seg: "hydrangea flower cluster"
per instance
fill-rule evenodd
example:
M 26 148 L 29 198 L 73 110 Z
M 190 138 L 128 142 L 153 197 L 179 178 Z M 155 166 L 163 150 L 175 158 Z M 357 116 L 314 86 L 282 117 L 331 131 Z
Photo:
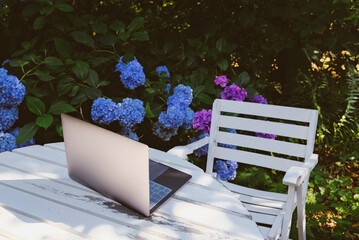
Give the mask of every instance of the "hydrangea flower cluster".
M 1 95 L 0 102 L 0 106 L 5 107 L 10 107 L 18 105 L 21 103 L 25 95 L 25 86 L 20 82 L 16 76 L 10 75 L 7 74 L 7 70 L 3 68 L 0 68 L 0 91 Z
M 169 92 L 171 88 L 171 84 L 167 83 L 167 86 L 165 90 L 164 89 L 165 92 L 169 93 Z
M 261 95 L 259 95 L 253 98 L 249 98 L 249 101 L 257 103 L 266 104 L 268 104 L 267 100 Z
M 14 129 L 11 133 L 11 129 L 19 116 L 19 112 L 17 106 L 23 101 L 25 94 L 25 86 L 20 82 L 16 76 L 9 75 L 7 70 L 3 68 L 0 68 L 0 152 L 9 151 L 13 150 L 17 147 L 21 147 L 23 145 L 16 146 L 16 138 L 18 135 L 18 129 L 16 133 Z M 34 143 L 34 139 L 26 144 Z
M 167 103 L 167 110 L 160 113 L 158 120 L 158 124 L 154 127 L 154 134 L 158 136 L 163 140 L 168 141 L 173 135 L 177 134 L 177 129 L 182 126 L 189 130 L 194 117 L 194 113 L 192 109 L 189 108 L 193 98 L 192 94 L 192 90 L 190 87 L 179 84 L 174 90 L 174 94 L 168 98 Z M 176 130 L 170 130 L 175 128 Z
M 276 135 L 272 134 L 264 133 L 256 132 L 256 136 L 258 137 L 270 139 L 274 140 L 276 137 Z
M 170 74 L 166 66 L 160 66 L 156 68 L 156 72 L 157 72 L 159 77 L 163 77 L 162 76 L 163 71 L 165 73 L 167 78 L 171 77 L 170 76 Z
M 208 149 L 209 145 L 207 144 L 203 146 L 202 147 L 197 149 L 193 151 L 194 155 L 198 157 L 208 154 Z M 207 133 L 202 133 L 198 138 L 194 138 L 196 137 L 190 139 L 189 142 L 190 143 L 197 141 L 204 138 L 205 137 L 210 135 Z
M 9 133 L 0 132 L 0 152 L 8 151 L 12 151 L 15 147 L 16 149 L 16 137 L 13 135 Z
M 119 116 L 120 110 L 119 104 L 117 104 L 110 99 L 101 98 L 97 98 L 93 103 L 91 110 L 92 120 L 97 123 L 102 124 L 108 125 L 113 122 L 117 120 Z
M 236 176 L 236 170 L 238 167 L 238 163 L 234 161 L 226 160 L 228 161 L 217 160 L 214 166 L 214 169 L 217 170 L 217 177 L 218 179 L 223 181 L 234 180 L 234 179 Z
M 247 93 L 245 89 L 243 87 L 242 89 L 238 87 L 238 86 L 233 83 L 231 86 L 227 86 L 221 94 L 221 98 L 223 99 L 239 101 L 243 101 L 247 96 Z
M 123 127 L 127 128 L 131 128 L 137 124 L 142 122 L 144 118 L 145 112 L 142 101 L 138 99 L 124 98 L 119 108 L 119 114 L 118 116 L 119 124 Z
M 144 85 L 145 81 L 145 76 L 142 65 L 135 59 L 132 61 L 126 64 L 122 62 L 122 57 L 121 57 L 118 64 L 116 66 L 115 72 L 117 71 L 121 72 L 120 77 L 121 80 L 125 87 L 126 88 L 131 90 L 136 88 L 139 86 Z
M 212 110 L 207 110 L 209 111 L 202 109 L 204 110 L 195 113 L 194 115 L 194 119 L 192 123 L 193 124 L 193 128 L 197 130 L 195 131 L 204 131 L 204 133 L 209 133 L 210 131 L 210 126 L 212 114 Z
M 224 75 L 220 75 L 222 76 L 216 76 L 215 80 L 214 81 L 216 85 L 221 85 L 219 86 L 224 87 L 228 84 L 228 80 L 226 76 Z
M 135 133 L 129 128 L 123 128 L 120 132 L 121 135 L 129 138 L 136 141 L 139 141 L 139 138 L 136 133 Z

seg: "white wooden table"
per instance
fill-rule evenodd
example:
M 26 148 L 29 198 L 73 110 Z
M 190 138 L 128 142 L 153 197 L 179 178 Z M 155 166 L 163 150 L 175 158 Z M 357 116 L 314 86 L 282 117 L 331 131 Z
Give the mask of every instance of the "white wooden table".
M 263 239 L 260 231 L 240 201 L 228 190 L 216 180 L 204 173 L 201 169 L 170 154 L 156 150 L 150 149 L 150 158 L 188 173 L 192 175 L 192 179 L 168 201 L 163 205 L 150 217 L 146 218 L 107 198 L 79 184 L 68 177 L 64 147 L 64 143 L 54 143 L 43 146 L 38 145 L 17 149 L 12 152 L 5 152 L 0 154 L 0 240 L 5 239 L 116 239 L 242 239 Z

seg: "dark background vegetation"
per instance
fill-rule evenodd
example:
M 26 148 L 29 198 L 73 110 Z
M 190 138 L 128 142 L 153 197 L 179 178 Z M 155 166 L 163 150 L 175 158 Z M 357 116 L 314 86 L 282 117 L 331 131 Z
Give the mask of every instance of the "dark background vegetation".
M 307 199 L 307 226 L 309 239 L 359 239 L 359 232 L 359 102 L 359 52 L 358 39 L 359 3 L 355 0 L 246 0 L 188 1 L 160 0 L 147 1 L 108 0 L 100 1 L 42 0 L 24 1 L 0 1 L 0 62 L 11 59 L 4 67 L 19 78 L 26 86 L 27 94 L 39 100 L 29 98 L 20 105 L 20 118 L 15 124 L 23 128 L 22 141 L 34 135 L 37 143 L 60 141 L 61 125 L 57 114 L 77 109 L 76 114 L 90 120 L 90 108 L 94 98 L 105 96 L 120 100 L 125 97 L 143 96 L 143 101 L 147 104 L 145 121 L 137 130 L 142 140 L 152 146 L 166 150 L 175 145 L 187 143 L 188 133 L 180 134 L 169 142 L 164 143 L 146 133 L 165 102 L 159 101 L 157 97 L 165 86 L 153 72 L 157 66 L 166 65 L 171 73 L 170 82 L 175 85 L 182 83 L 192 87 L 194 94 L 192 106 L 194 110 L 209 109 L 217 93 L 213 81 L 216 75 L 225 75 L 233 81 L 246 88 L 250 96 L 261 94 L 274 104 L 318 109 L 319 115 L 315 152 L 319 154 L 319 163 L 312 174 Z M 131 92 L 124 89 L 114 68 L 120 56 L 130 59 L 135 56 L 143 66 L 147 77 L 146 86 Z M 269 172 L 253 169 L 247 172 L 239 172 L 236 182 L 247 176 L 252 185 L 276 189 L 277 185 L 266 178 Z M 291 237 L 295 239 L 297 235 L 294 226 Z

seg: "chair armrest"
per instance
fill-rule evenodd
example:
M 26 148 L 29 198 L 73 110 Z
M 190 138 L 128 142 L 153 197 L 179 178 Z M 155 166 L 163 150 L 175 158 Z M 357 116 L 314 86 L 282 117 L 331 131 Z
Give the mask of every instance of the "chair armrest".
M 305 179 L 305 178 L 308 174 L 310 172 L 308 168 L 304 167 L 298 167 L 294 166 L 290 168 L 289 169 L 286 173 L 283 179 L 283 184 L 290 186 L 297 187 L 301 185 Z
M 167 151 L 167 153 L 169 153 L 177 156 L 181 158 L 185 159 L 187 155 L 191 154 L 195 150 L 204 146 L 209 143 L 209 137 L 207 136 L 195 142 L 191 143 L 187 145 L 181 146 L 177 146 Z
M 318 154 L 312 154 L 309 159 L 309 160 L 304 163 L 303 166 L 304 167 L 308 168 L 310 172 L 314 167 L 315 167 L 318 162 Z

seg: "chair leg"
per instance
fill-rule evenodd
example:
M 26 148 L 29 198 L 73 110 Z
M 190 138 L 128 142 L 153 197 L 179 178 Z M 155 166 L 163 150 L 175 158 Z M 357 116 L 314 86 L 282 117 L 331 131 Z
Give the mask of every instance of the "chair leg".
M 297 212 L 298 218 L 297 220 L 299 240 L 306 240 L 306 226 L 305 207 L 305 199 L 303 199 L 303 193 L 302 186 L 299 186 L 297 190 L 297 197 L 298 201 L 297 206 Z

